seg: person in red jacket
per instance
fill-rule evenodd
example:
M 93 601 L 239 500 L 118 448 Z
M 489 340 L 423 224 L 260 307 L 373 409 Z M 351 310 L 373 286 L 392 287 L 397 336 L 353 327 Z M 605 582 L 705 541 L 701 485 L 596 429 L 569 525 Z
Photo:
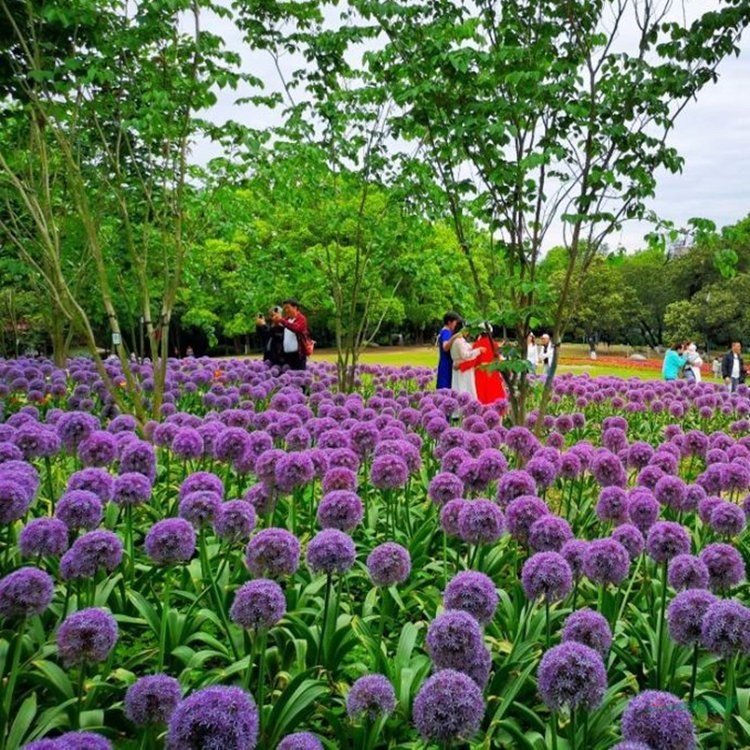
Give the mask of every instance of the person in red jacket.
M 500 350 L 502 344 L 495 342 L 492 336 L 492 329 L 490 323 L 482 323 L 480 334 L 474 343 L 472 348 L 480 350 L 480 354 L 476 357 L 459 364 L 459 369 L 465 371 L 471 368 L 476 368 L 475 375 L 477 398 L 482 404 L 491 404 L 502 399 L 507 399 L 507 392 L 500 372 L 486 369 L 480 366 L 498 361 L 501 357 Z
M 304 348 L 304 339 L 310 335 L 306 318 L 301 311 L 299 304 L 296 299 L 290 298 L 282 301 L 282 312 L 272 317 L 272 323 L 277 323 L 284 327 L 283 348 L 283 361 L 291 370 L 305 370 L 307 359 Z

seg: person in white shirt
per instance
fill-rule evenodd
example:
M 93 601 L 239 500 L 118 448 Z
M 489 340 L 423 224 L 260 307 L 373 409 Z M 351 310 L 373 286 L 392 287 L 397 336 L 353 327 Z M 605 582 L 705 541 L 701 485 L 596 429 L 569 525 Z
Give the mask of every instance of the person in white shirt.
M 553 359 L 553 351 L 554 347 L 552 343 L 549 335 L 545 333 L 541 338 L 540 356 L 543 367 L 543 372 L 545 376 L 548 375 Z
M 536 373 L 539 360 L 539 354 L 534 334 L 530 332 L 527 338 L 527 348 L 526 357 L 532 368 L 533 373 Z
M 686 354 L 686 369 L 689 368 L 694 378 L 688 378 L 701 383 L 701 366 L 704 364 L 702 359 L 697 351 L 696 343 L 690 342 L 687 347 Z

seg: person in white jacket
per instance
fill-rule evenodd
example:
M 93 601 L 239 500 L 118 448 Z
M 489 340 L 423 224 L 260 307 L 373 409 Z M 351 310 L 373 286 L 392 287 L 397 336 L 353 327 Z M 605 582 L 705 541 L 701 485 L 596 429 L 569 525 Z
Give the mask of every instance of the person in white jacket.
M 689 367 L 693 374 L 695 382 L 701 382 L 701 366 L 703 365 L 703 361 L 698 352 L 696 344 L 692 342 L 690 342 L 687 347 L 686 352 L 686 367 Z
M 450 348 L 451 358 L 453 362 L 452 385 L 452 390 L 458 393 L 464 392 L 469 393 L 475 400 L 477 396 L 474 367 L 462 372 L 457 368 L 459 363 L 476 358 L 480 354 L 484 352 L 482 348 L 473 349 L 471 344 L 464 335 L 456 337 Z

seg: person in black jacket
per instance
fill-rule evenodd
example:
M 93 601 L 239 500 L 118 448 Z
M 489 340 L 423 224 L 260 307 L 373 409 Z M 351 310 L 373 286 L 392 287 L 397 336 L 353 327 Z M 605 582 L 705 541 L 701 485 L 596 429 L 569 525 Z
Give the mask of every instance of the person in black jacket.
M 283 347 L 284 331 L 284 327 L 278 323 L 274 322 L 276 316 L 281 315 L 281 307 L 275 306 L 269 310 L 268 317 L 271 323 L 267 323 L 265 317 L 260 313 L 256 318 L 256 332 L 260 340 L 263 353 L 263 360 L 267 362 L 271 365 L 276 365 L 280 367 L 284 364 L 284 352 Z
M 735 392 L 738 384 L 744 382 L 746 375 L 743 360 L 741 354 L 741 344 L 738 340 L 731 343 L 731 349 L 723 356 L 721 365 L 722 377 L 730 393 Z

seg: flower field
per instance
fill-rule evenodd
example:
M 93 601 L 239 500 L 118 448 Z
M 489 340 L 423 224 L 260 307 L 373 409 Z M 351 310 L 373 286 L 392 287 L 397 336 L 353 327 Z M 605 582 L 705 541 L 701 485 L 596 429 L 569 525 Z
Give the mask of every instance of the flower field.
M 750 479 L 750 389 L 730 396 L 718 385 L 561 375 L 543 423 L 511 427 L 498 409 L 432 390 L 433 372 L 427 369 L 362 366 L 357 394 L 336 393 L 335 366 L 322 362 L 303 372 L 280 374 L 253 360 L 188 359 L 171 362 L 161 419 L 141 426 L 115 410 L 92 363 L 80 358 L 61 371 L 42 359 L 0 362 L 0 750 L 196 749 L 443 748 L 679 750 L 750 747 L 750 611 L 746 578 Z M 134 366 L 146 394 L 154 387 L 149 363 Z

